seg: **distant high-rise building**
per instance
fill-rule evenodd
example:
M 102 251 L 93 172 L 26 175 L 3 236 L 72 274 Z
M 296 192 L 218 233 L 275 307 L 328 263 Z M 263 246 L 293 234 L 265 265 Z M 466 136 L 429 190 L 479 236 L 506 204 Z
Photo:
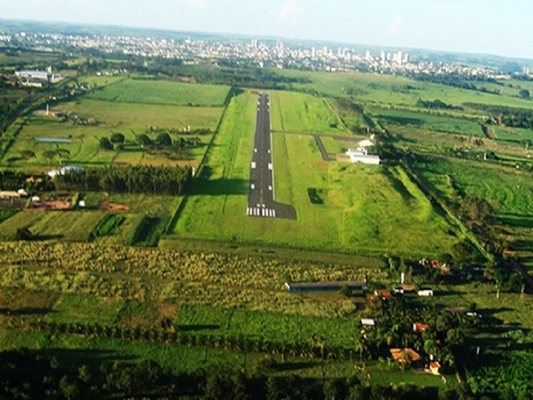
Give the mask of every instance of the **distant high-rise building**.
M 400 51 L 398 51 L 397 56 L 396 55 L 398 65 L 400 65 L 401 67 L 403 59 L 402 58 L 402 52 Z
M 326 46 L 324 46 L 322 52 L 323 55 L 327 56 L 328 54 L 328 47 Z
M 311 53 L 312 58 L 316 58 L 316 49 L 317 48 L 313 47 L 312 46 Z
M 251 47 L 253 48 L 257 48 L 257 43 L 258 45 L 257 39 L 251 39 Z
M 403 61 L 406 64 L 410 63 L 409 62 L 409 55 L 407 52 L 404 56 Z
M 365 56 L 366 61 L 370 61 L 371 57 L 370 55 L 370 51 L 367 50 Z
M 380 55 L 381 57 L 381 64 L 385 64 L 386 60 L 386 56 L 384 51 L 382 50 Z

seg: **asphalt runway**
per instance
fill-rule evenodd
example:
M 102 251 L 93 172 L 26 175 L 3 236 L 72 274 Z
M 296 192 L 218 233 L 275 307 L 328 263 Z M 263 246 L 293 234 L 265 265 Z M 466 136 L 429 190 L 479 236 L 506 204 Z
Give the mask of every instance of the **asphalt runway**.
M 268 218 L 276 218 L 297 219 L 296 210 L 292 206 L 275 202 L 275 186 L 273 170 L 272 145 L 270 122 L 270 98 L 268 93 L 259 93 L 258 97 L 256 125 L 253 151 L 252 156 L 250 174 L 250 183 L 247 213 L 248 216 Z

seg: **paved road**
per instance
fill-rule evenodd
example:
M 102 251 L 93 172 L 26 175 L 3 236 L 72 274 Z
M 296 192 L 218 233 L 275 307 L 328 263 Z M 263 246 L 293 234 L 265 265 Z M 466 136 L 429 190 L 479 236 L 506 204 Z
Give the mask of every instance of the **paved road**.
M 296 210 L 291 206 L 275 202 L 272 148 L 270 122 L 270 98 L 268 93 L 260 93 L 258 97 L 256 127 L 250 174 L 250 190 L 247 211 L 247 215 L 256 217 L 296 219 Z

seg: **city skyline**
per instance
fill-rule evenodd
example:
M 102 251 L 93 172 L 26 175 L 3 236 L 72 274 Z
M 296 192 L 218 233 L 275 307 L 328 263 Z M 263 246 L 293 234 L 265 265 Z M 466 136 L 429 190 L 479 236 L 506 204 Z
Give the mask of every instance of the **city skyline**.
M 364 3 L 360 1 L 339 0 L 333 5 L 315 0 L 294 0 L 254 1 L 252 6 L 243 0 L 121 0 L 19 0 L 16 8 L 7 0 L 0 0 L 4 10 L 2 18 L 7 19 L 123 26 L 169 30 L 243 35 L 253 37 L 276 37 L 288 39 L 326 41 L 374 46 L 423 49 L 452 52 L 490 54 L 508 57 L 533 59 L 533 49 L 523 45 L 522 38 L 533 35 L 533 26 L 528 22 L 533 14 L 533 3 L 516 0 L 513 9 L 496 0 L 451 0 L 443 4 L 435 0 L 407 0 L 400 4 L 391 0 L 384 0 L 377 4 Z

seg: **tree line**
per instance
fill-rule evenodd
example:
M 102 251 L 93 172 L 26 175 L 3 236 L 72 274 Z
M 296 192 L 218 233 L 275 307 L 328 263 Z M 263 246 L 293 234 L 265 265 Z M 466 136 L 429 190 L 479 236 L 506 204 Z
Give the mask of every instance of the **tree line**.
M 55 189 L 55 187 L 49 176 L 45 174 L 29 174 L 22 171 L 9 170 L 0 171 L 0 188 L 3 190 L 11 190 L 15 191 L 20 189 L 24 189 L 29 192 L 46 191 L 50 191 Z
M 145 166 L 141 165 L 139 166 L 110 166 L 102 168 L 89 168 L 81 170 L 73 170 L 61 175 L 57 175 L 53 180 L 57 190 L 84 191 L 119 193 L 137 193 L 159 195 L 180 195 L 184 194 L 187 184 L 192 176 L 192 169 L 189 167 L 182 167 L 178 166 L 170 167 L 165 167 Z
M 489 117 L 487 122 L 491 124 L 508 126 L 510 127 L 525 128 L 529 129 L 533 128 L 533 110 L 520 108 L 510 107 L 498 105 L 489 105 L 474 103 L 464 103 L 464 106 L 487 113 Z
M 276 375 L 278 366 L 267 355 L 254 372 L 245 374 L 232 365 L 224 364 L 203 368 L 188 372 L 182 371 L 176 372 L 149 359 L 138 362 L 111 359 L 102 362 L 98 358 L 98 354 L 89 352 L 85 358 L 88 364 L 81 364 L 75 354 L 63 351 L 51 357 L 40 352 L 23 349 L 0 352 L 0 397 L 17 399 L 36 398 L 43 399 L 146 398 L 193 398 L 211 400 L 243 400 L 247 399 L 270 400 L 345 400 L 424 399 L 434 400 L 441 399 L 467 400 L 475 398 L 468 386 L 464 384 L 438 388 L 418 387 L 412 384 L 400 385 L 368 385 L 355 374 L 345 378 L 304 379 L 293 374 Z

